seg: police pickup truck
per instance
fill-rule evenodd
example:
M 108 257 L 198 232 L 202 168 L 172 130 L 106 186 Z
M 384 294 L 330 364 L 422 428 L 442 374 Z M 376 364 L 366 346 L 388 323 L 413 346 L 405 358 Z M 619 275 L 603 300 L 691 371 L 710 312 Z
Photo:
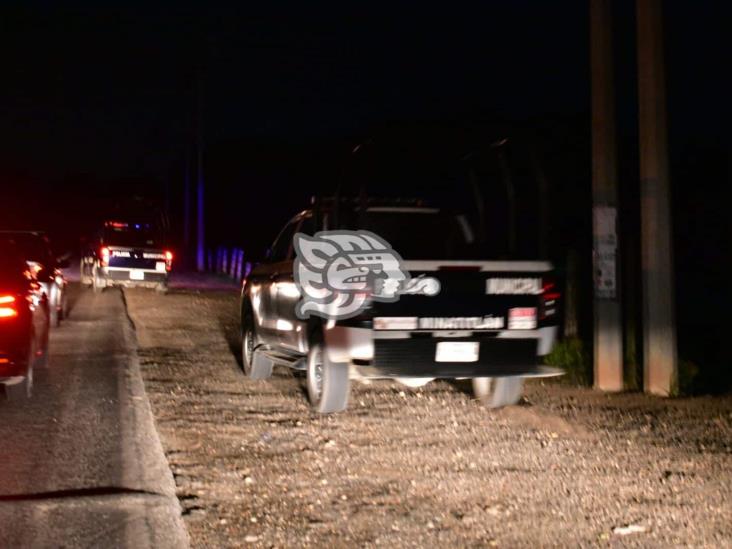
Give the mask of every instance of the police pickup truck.
M 559 375 L 560 371 L 540 365 L 540 357 L 550 352 L 558 330 L 558 298 L 550 263 L 543 261 L 490 261 L 474 259 L 476 238 L 465 217 L 435 208 L 372 201 L 344 206 L 338 202 L 337 212 L 333 202 L 322 202 L 294 216 L 281 231 L 269 251 L 267 260 L 255 267 L 244 282 L 241 298 L 242 357 L 244 372 L 252 379 L 268 379 L 275 364 L 306 372 L 309 399 L 314 409 L 322 414 L 340 411 L 347 407 L 350 379 L 391 378 L 414 388 L 435 379 L 472 379 L 475 394 L 491 408 L 514 404 L 521 399 L 524 377 Z
M 97 293 L 110 286 L 140 286 L 154 288 L 160 292 L 167 292 L 169 275 L 172 269 L 173 253 L 165 247 L 159 232 L 154 229 L 151 224 L 141 221 L 128 221 L 112 220 L 105 222 L 103 227 L 91 241 L 82 254 L 80 270 L 82 283 L 91 286 Z

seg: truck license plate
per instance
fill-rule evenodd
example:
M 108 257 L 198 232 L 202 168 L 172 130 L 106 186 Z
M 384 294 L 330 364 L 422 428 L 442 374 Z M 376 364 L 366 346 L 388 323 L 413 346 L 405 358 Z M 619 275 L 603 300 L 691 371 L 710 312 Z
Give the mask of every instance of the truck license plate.
M 145 276 L 144 275 L 144 271 L 140 270 L 131 270 L 130 273 L 130 279 L 133 280 L 144 280 Z
M 437 362 L 477 362 L 479 357 L 479 342 L 443 342 L 437 342 L 435 360 Z

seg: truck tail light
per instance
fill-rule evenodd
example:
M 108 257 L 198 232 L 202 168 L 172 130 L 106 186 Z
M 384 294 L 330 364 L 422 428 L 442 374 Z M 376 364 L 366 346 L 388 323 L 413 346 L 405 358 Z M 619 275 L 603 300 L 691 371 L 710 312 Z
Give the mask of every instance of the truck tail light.
M 4 295 L 0 294 L 0 319 L 14 318 L 18 316 L 18 311 L 15 305 L 16 299 L 13 295 Z
M 101 261 L 102 266 L 105 267 L 109 265 L 110 253 L 110 249 L 107 247 L 102 247 L 100 251 L 100 255 Z
M 164 253 L 165 257 L 166 269 L 167 271 L 171 271 L 172 267 L 172 263 L 174 256 L 172 252 L 173 251 L 166 250 Z
M 556 282 L 551 278 L 544 278 L 542 286 L 540 317 L 543 320 L 555 316 L 558 310 L 558 303 L 561 295 L 556 286 Z

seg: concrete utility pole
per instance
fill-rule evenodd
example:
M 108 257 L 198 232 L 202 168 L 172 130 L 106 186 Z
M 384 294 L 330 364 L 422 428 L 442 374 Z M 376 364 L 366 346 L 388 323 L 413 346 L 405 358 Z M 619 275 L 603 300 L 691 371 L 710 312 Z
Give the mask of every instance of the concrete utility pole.
M 661 0 L 637 0 L 637 23 L 639 120 L 642 247 L 644 362 L 644 388 L 646 392 L 665 396 L 671 394 L 677 382 L 677 357 L 674 303 L 673 254 L 667 140 L 665 86 Z
M 590 0 L 591 63 L 592 95 L 592 166 L 593 222 L 594 310 L 594 387 L 606 391 L 621 391 L 623 387 L 623 343 L 620 289 L 618 270 L 619 251 L 617 233 L 617 169 L 613 72 L 611 0 Z

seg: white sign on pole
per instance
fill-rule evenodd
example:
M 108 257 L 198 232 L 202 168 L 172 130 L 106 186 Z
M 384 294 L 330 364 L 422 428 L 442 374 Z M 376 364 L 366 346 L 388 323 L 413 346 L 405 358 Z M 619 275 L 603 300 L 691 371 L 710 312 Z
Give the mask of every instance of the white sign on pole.
M 595 297 L 601 299 L 617 299 L 617 232 L 616 228 L 617 212 L 616 207 L 602 206 L 595 206 L 593 210 L 593 222 L 594 244 L 593 256 L 594 270 Z

